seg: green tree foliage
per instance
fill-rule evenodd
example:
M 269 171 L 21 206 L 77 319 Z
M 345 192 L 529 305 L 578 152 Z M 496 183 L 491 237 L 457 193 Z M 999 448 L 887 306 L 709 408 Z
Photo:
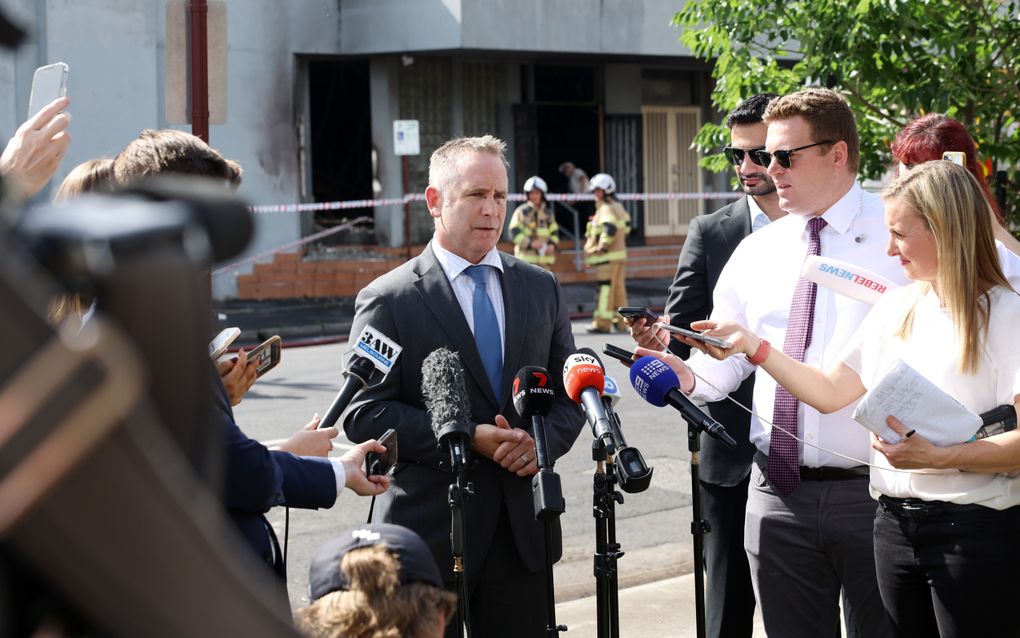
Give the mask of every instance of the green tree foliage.
M 891 162 L 889 145 L 899 130 L 911 119 L 925 113 L 940 112 L 964 122 L 977 142 L 981 155 L 1009 171 L 1008 193 L 1014 221 L 1020 220 L 1017 194 L 1020 189 L 1020 0 L 689 0 L 672 21 L 682 32 L 680 38 L 700 59 L 715 59 L 713 103 L 726 112 L 746 96 L 765 91 L 786 93 L 808 84 L 827 86 L 843 93 L 856 113 L 861 136 L 863 177 L 877 178 Z M 703 150 L 717 149 L 728 137 L 726 129 L 712 123 L 702 128 L 695 142 Z M 728 168 L 721 155 L 712 155 L 702 165 L 719 172 Z

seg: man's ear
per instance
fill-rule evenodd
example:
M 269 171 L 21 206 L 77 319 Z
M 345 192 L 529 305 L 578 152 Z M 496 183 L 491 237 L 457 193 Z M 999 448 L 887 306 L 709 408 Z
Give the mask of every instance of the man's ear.
M 425 194 L 427 207 L 431 216 L 434 218 L 441 218 L 442 194 L 436 187 L 430 185 L 426 189 Z
M 839 140 L 832 145 L 832 161 L 837 168 L 846 168 L 848 161 L 848 147 L 845 141 Z

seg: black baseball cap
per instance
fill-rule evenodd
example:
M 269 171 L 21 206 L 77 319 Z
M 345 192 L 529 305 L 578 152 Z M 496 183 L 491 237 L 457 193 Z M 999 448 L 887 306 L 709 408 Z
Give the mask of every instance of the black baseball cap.
M 379 545 L 385 546 L 400 562 L 399 576 L 401 583 L 422 582 L 439 588 L 443 587 L 439 570 L 429 549 L 420 536 L 406 527 L 385 523 L 372 523 L 355 528 L 329 540 L 319 547 L 310 564 L 309 577 L 310 600 L 314 601 L 331 592 L 348 590 L 349 584 L 347 577 L 340 568 L 340 560 L 351 550 Z

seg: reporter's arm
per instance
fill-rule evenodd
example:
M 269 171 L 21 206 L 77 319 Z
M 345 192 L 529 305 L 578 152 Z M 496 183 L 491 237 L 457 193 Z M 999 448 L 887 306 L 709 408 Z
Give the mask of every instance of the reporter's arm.
M 0 173 L 10 178 L 18 184 L 22 196 L 26 199 L 36 194 L 49 182 L 67 151 L 71 138 L 70 134 L 67 130 L 71 119 L 70 114 L 63 112 L 70 103 L 65 96 L 50 103 L 19 127 L 0 156 Z

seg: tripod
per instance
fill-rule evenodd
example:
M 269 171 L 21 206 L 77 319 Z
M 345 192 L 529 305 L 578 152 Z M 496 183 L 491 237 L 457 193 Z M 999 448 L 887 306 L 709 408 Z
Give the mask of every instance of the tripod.
M 553 470 L 553 462 L 549 459 L 546 445 L 543 419 L 542 415 L 533 415 L 532 420 L 539 472 L 532 479 L 533 496 L 536 519 L 543 521 L 546 559 L 547 609 L 548 624 L 546 630 L 546 637 L 555 638 L 559 636 L 559 632 L 568 630 L 565 625 L 557 625 L 555 617 L 555 596 L 553 570 L 553 524 L 565 510 L 565 503 L 563 498 L 560 477 Z
M 596 464 L 593 485 L 593 515 L 595 519 L 596 541 L 596 551 L 594 555 L 594 570 L 596 581 L 597 607 L 597 638 L 619 638 L 619 613 L 617 560 L 624 555 L 616 541 L 615 516 L 615 503 L 623 503 L 623 495 L 615 489 L 617 482 L 613 452 L 601 438 L 592 441 L 592 457 Z

